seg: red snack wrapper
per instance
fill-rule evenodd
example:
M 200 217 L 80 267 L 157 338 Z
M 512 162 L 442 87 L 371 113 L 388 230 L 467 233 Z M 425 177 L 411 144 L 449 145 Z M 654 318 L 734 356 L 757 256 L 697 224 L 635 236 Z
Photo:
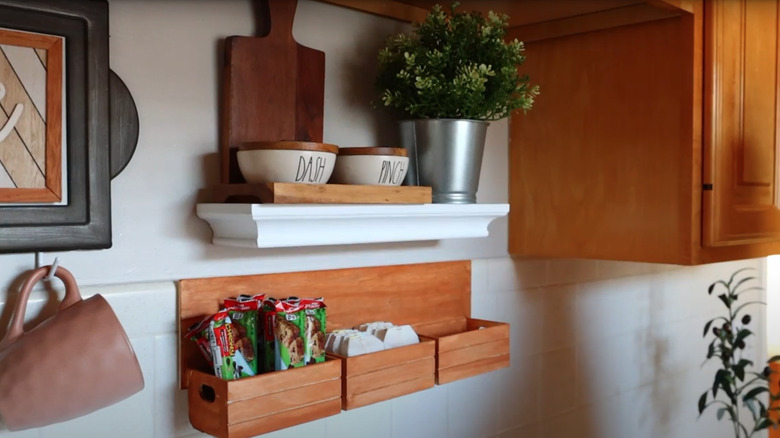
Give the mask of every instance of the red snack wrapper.
M 202 354 L 205 358 L 210 366 L 213 366 L 213 358 L 207 332 L 209 328 L 209 324 L 211 320 L 211 317 L 207 317 L 189 327 L 188 331 L 185 336 L 189 339 L 195 342 Z

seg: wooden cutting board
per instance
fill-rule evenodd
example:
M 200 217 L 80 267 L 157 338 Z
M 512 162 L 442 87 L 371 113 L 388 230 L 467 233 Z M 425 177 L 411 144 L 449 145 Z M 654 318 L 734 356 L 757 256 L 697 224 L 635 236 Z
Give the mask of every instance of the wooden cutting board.
M 269 141 L 292 140 L 322 142 L 323 122 L 325 56 L 323 52 L 302 46 L 294 40 L 292 32 L 297 0 L 257 0 L 255 4 L 259 32 L 255 37 L 233 36 L 225 40 L 225 68 L 223 78 L 220 139 L 221 183 L 244 183 L 235 158 L 238 146 L 244 141 Z

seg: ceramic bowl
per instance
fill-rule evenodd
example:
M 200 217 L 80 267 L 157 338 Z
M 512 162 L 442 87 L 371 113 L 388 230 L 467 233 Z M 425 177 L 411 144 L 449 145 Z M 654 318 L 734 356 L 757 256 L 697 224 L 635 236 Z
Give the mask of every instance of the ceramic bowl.
M 332 182 L 344 184 L 375 185 L 398 186 L 403 182 L 408 169 L 409 159 L 405 148 L 379 147 L 359 147 L 355 148 L 340 148 L 339 156 L 334 169 Z
M 281 141 L 279 142 L 254 142 L 241 144 L 237 153 L 237 160 L 241 173 L 246 181 L 250 183 L 285 182 L 292 183 L 325 184 L 331 178 L 339 148 L 334 145 L 310 142 Z

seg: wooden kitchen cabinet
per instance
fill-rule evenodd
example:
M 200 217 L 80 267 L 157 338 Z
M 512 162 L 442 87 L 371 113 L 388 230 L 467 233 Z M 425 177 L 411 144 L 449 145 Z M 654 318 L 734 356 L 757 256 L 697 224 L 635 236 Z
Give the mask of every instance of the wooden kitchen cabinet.
M 583 27 L 581 34 L 559 22 L 516 27 L 509 34 L 527 42 L 527 60 L 522 69 L 542 90 L 533 111 L 512 116 L 510 127 L 510 190 L 509 247 L 512 254 L 552 257 L 574 257 L 691 264 L 756 257 L 780 252 L 780 213 L 776 207 L 778 98 L 778 1 L 727 0 L 689 2 L 675 14 L 609 28 Z

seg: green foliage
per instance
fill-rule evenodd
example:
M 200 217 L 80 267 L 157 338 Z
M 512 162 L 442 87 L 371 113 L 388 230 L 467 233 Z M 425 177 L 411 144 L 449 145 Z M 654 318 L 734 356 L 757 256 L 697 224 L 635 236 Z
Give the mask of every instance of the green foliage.
M 767 366 L 759 373 L 748 371 L 754 364 L 749 360 L 741 357 L 746 345 L 746 340 L 754 334 L 746 327 L 752 320 L 751 316 L 743 311 L 747 306 L 764 303 L 754 301 L 738 304 L 741 294 L 758 288 L 745 286 L 756 277 L 750 276 L 739 278 L 747 269 L 742 269 L 735 272 L 728 281 L 717 281 L 708 287 L 708 294 L 718 293 L 717 297 L 727 309 L 726 315 L 711 319 L 704 325 L 703 336 L 710 334 L 713 338 L 708 347 L 706 358 L 720 361 L 721 367 L 716 371 L 711 389 L 703 393 L 698 402 L 698 408 L 700 415 L 711 406 L 718 406 L 716 416 L 720 421 L 726 414 L 733 425 L 735 438 L 749 438 L 759 431 L 778 424 L 770 417 L 770 412 L 780 410 L 778 407 L 771 407 L 771 403 L 780 400 L 777 388 L 770 392 L 769 379 L 772 370 Z M 750 412 L 751 418 L 745 422 L 740 416 L 739 400 Z M 768 364 L 780 361 L 780 356 L 770 358 Z
M 378 54 L 379 68 L 376 84 L 383 105 L 394 109 L 411 118 L 451 118 L 485 120 L 497 120 L 507 116 L 515 109 L 530 110 L 539 86 L 529 86 L 529 77 L 519 75 L 518 68 L 525 60 L 523 43 L 517 40 L 505 42 L 508 16 L 490 11 L 487 18 L 476 12 L 456 12 L 457 3 L 452 3 L 450 16 L 438 5 L 434 6 L 423 22 L 417 24 L 412 35 L 402 34 L 389 37 L 386 46 Z

